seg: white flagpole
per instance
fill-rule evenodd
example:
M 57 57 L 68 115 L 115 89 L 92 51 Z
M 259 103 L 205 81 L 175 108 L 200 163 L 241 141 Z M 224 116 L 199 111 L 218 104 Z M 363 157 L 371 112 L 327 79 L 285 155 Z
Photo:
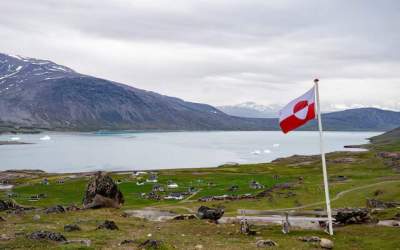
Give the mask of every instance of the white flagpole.
M 324 180 L 324 185 L 326 202 L 326 206 L 328 218 L 329 228 L 329 234 L 333 236 L 332 215 L 330 201 L 329 193 L 328 180 L 326 164 L 326 163 L 323 140 L 323 134 L 321 116 L 320 103 L 319 92 L 318 83 L 319 79 L 315 79 L 314 81 L 315 85 L 315 91 L 317 108 L 318 124 L 319 129 L 320 145 L 320 149 L 322 161 L 323 176 Z

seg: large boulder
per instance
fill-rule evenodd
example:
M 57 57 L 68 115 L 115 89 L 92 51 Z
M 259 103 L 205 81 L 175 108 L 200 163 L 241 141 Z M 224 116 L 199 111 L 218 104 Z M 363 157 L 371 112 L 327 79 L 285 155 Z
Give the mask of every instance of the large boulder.
M 215 208 L 217 209 L 206 207 L 207 206 L 202 206 L 198 209 L 197 216 L 201 219 L 206 219 L 216 221 L 222 217 L 224 213 L 224 210 L 220 208 Z
M 379 208 L 383 209 L 390 208 L 394 208 L 398 206 L 400 206 L 400 202 L 386 202 L 374 199 L 367 199 L 367 207 L 370 208 Z
M 118 188 L 118 187 L 114 182 L 110 176 L 106 174 L 101 172 L 97 172 L 90 180 L 87 187 L 83 200 L 83 204 L 84 208 L 96 208 L 107 207 L 120 208 L 124 201 L 123 195 Z
M 45 211 L 46 214 L 55 213 L 65 213 L 65 210 L 63 206 L 59 205 L 55 205 L 55 206 L 47 208 Z
M 362 208 L 346 208 L 344 209 L 339 209 L 334 217 L 337 224 L 345 225 L 352 224 L 359 224 L 370 223 L 374 222 L 374 220 L 371 215 L 368 209 Z

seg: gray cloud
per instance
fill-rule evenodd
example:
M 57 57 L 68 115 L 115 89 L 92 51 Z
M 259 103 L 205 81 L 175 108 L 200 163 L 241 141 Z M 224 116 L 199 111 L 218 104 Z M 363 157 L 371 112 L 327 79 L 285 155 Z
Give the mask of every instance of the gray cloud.
M 130 84 L 134 86 L 194 101 L 217 105 L 253 101 L 265 104 L 282 104 L 309 88 L 314 77 L 321 77 L 321 94 L 326 108 L 333 109 L 342 107 L 375 106 L 400 109 L 400 48 L 400 34 L 398 30 L 400 3 L 394 0 L 374 1 L 348 1 L 340 0 L 288 1 L 284 0 L 264 1 L 209 0 L 205 1 L 152 1 L 104 0 L 100 1 L 60 0 L 44 0 L 40 1 L 16 0 L 0 2 L 0 49 L 4 52 L 49 59 L 71 67 L 80 72 Z

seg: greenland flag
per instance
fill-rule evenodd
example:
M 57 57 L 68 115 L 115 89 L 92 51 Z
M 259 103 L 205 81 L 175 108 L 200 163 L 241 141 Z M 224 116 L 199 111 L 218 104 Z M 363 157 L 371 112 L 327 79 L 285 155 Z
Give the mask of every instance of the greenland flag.
M 301 96 L 292 101 L 279 111 L 279 115 L 280 119 L 279 120 L 280 126 L 283 132 L 287 133 L 303 125 L 309 121 L 315 118 L 315 87 L 314 87 Z

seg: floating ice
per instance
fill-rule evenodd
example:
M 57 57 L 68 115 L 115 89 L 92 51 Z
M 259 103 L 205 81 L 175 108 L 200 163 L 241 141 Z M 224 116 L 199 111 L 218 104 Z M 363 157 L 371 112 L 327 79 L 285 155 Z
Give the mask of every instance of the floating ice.
M 268 154 L 272 152 L 270 151 L 272 150 L 266 149 L 265 148 L 264 153 Z
M 22 138 L 18 137 L 12 137 L 11 136 L 10 141 L 18 141 Z
M 261 151 L 260 150 L 256 150 L 252 152 L 252 154 L 257 155 L 261 154 Z
M 280 146 L 280 144 L 276 143 L 272 145 L 274 148 L 275 146 L 275 148 Z
M 47 135 L 44 136 L 39 139 L 43 141 L 50 140 L 51 140 L 51 137 Z

